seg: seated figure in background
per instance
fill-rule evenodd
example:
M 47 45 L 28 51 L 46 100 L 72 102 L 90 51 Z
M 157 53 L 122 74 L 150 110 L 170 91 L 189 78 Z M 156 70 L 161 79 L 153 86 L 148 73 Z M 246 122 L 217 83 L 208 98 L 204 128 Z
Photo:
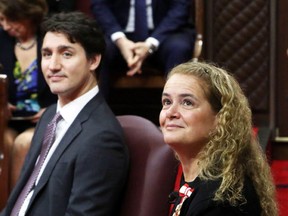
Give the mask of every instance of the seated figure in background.
M 11 176 L 12 187 L 17 179 L 20 167 L 16 164 L 22 164 L 27 151 L 30 145 L 36 123 L 41 116 L 46 107 L 56 102 L 56 97 L 52 95 L 43 77 L 40 64 L 41 58 L 41 42 L 39 30 L 40 25 L 44 17 L 48 13 L 48 8 L 45 0 L 17 0 L 13 1 L 9 0 L 0 0 L 0 45 L 1 49 L 0 54 L 0 62 L 3 66 L 2 72 L 8 76 L 8 91 L 9 97 L 8 112 L 9 124 L 5 136 L 6 143 L 13 149 L 11 154 L 18 154 L 17 163 L 12 165 L 11 172 L 14 172 Z M 16 151 L 22 152 L 19 155 Z
M 100 75 L 100 88 L 106 97 L 109 98 L 109 93 L 111 82 L 111 78 L 119 73 L 125 73 L 129 76 L 133 76 L 142 72 L 141 68 L 145 62 L 163 71 L 163 77 L 174 66 L 189 60 L 191 58 L 194 45 L 194 27 L 189 21 L 192 0 L 182 0 L 178 1 L 172 0 L 160 0 L 156 1 L 150 0 L 124 0 L 91 0 L 91 6 L 92 12 L 105 34 L 107 46 Z
M 171 215 L 176 216 L 205 215 L 222 216 L 242 215 L 249 216 L 278 216 L 275 195 L 275 187 L 267 159 L 252 128 L 252 114 L 248 102 L 236 80 L 224 70 L 211 64 L 188 62 L 177 66 L 170 72 L 162 94 L 162 108 L 159 119 L 165 142 L 174 150 L 183 168 L 183 173 L 181 185 L 179 192 L 173 193 L 175 198 L 173 211 Z

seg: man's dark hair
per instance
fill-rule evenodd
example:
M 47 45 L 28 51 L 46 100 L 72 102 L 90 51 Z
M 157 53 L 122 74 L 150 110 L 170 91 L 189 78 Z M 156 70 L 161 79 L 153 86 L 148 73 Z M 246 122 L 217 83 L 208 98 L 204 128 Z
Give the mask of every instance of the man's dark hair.
M 67 36 L 68 40 L 72 43 L 78 43 L 82 46 L 85 51 L 87 59 L 91 58 L 97 54 L 101 54 L 102 58 L 104 56 L 105 48 L 106 46 L 104 36 L 96 20 L 81 12 L 76 11 L 72 12 L 64 12 L 58 13 L 46 18 L 42 24 L 41 28 L 43 38 L 47 32 L 54 32 L 61 33 Z M 97 70 L 101 67 L 99 66 Z

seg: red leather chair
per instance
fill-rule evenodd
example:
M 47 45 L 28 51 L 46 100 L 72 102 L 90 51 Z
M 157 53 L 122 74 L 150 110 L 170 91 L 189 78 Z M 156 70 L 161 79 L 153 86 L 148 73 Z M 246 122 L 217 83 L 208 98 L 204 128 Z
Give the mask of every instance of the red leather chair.
M 127 145 L 130 152 L 130 170 L 128 178 L 127 187 L 124 193 L 120 216 L 168 216 L 170 206 L 168 199 L 169 194 L 173 191 L 175 179 L 177 174 L 178 162 L 175 158 L 174 154 L 168 145 L 164 143 L 162 134 L 158 127 L 148 120 L 139 116 L 126 115 L 117 117 L 124 130 Z

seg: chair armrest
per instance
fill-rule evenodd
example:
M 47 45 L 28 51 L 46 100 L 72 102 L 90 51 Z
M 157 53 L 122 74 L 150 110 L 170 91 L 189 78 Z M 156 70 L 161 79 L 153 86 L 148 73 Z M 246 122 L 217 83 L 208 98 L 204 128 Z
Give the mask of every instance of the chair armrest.
M 194 3 L 195 24 L 196 36 L 193 54 L 192 61 L 197 62 L 202 53 L 203 47 L 204 24 L 204 0 L 192 0 L 192 3 Z
M 203 45 L 203 41 L 202 37 L 203 38 L 202 34 L 198 34 L 197 33 L 195 42 L 194 47 L 194 49 L 192 61 L 195 62 L 197 62 L 202 52 Z

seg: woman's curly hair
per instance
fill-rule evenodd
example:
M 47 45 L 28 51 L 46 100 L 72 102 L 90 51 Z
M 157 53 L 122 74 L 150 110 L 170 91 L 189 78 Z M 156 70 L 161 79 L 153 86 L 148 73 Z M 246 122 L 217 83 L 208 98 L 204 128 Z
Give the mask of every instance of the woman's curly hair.
M 168 76 L 168 80 L 174 73 L 190 75 L 197 78 L 201 82 L 205 94 L 212 108 L 217 114 L 217 125 L 214 131 L 211 132 L 209 141 L 199 154 L 199 164 L 200 172 L 199 177 L 204 180 L 211 180 L 222 179 L 220 187 L 215 193 L 214 200 L 220 202 L 228 202 L 234 206 L 240 205 L 246 202 L 243 192 L 244 180 L 247 175 L 253 183 L 259 198 L 262 210 L 262 216 L 274 216 L 278 215 L 277 206 L 275 200 L 275 187 L 270 170 L 269 164 L 256 136 L 253 132 L 252 123 L 252 114 L 247 99 L 237 81 L 233 76 L 223 69 L 210 63 L 200 62 L 187 62 L 172 69 Z

